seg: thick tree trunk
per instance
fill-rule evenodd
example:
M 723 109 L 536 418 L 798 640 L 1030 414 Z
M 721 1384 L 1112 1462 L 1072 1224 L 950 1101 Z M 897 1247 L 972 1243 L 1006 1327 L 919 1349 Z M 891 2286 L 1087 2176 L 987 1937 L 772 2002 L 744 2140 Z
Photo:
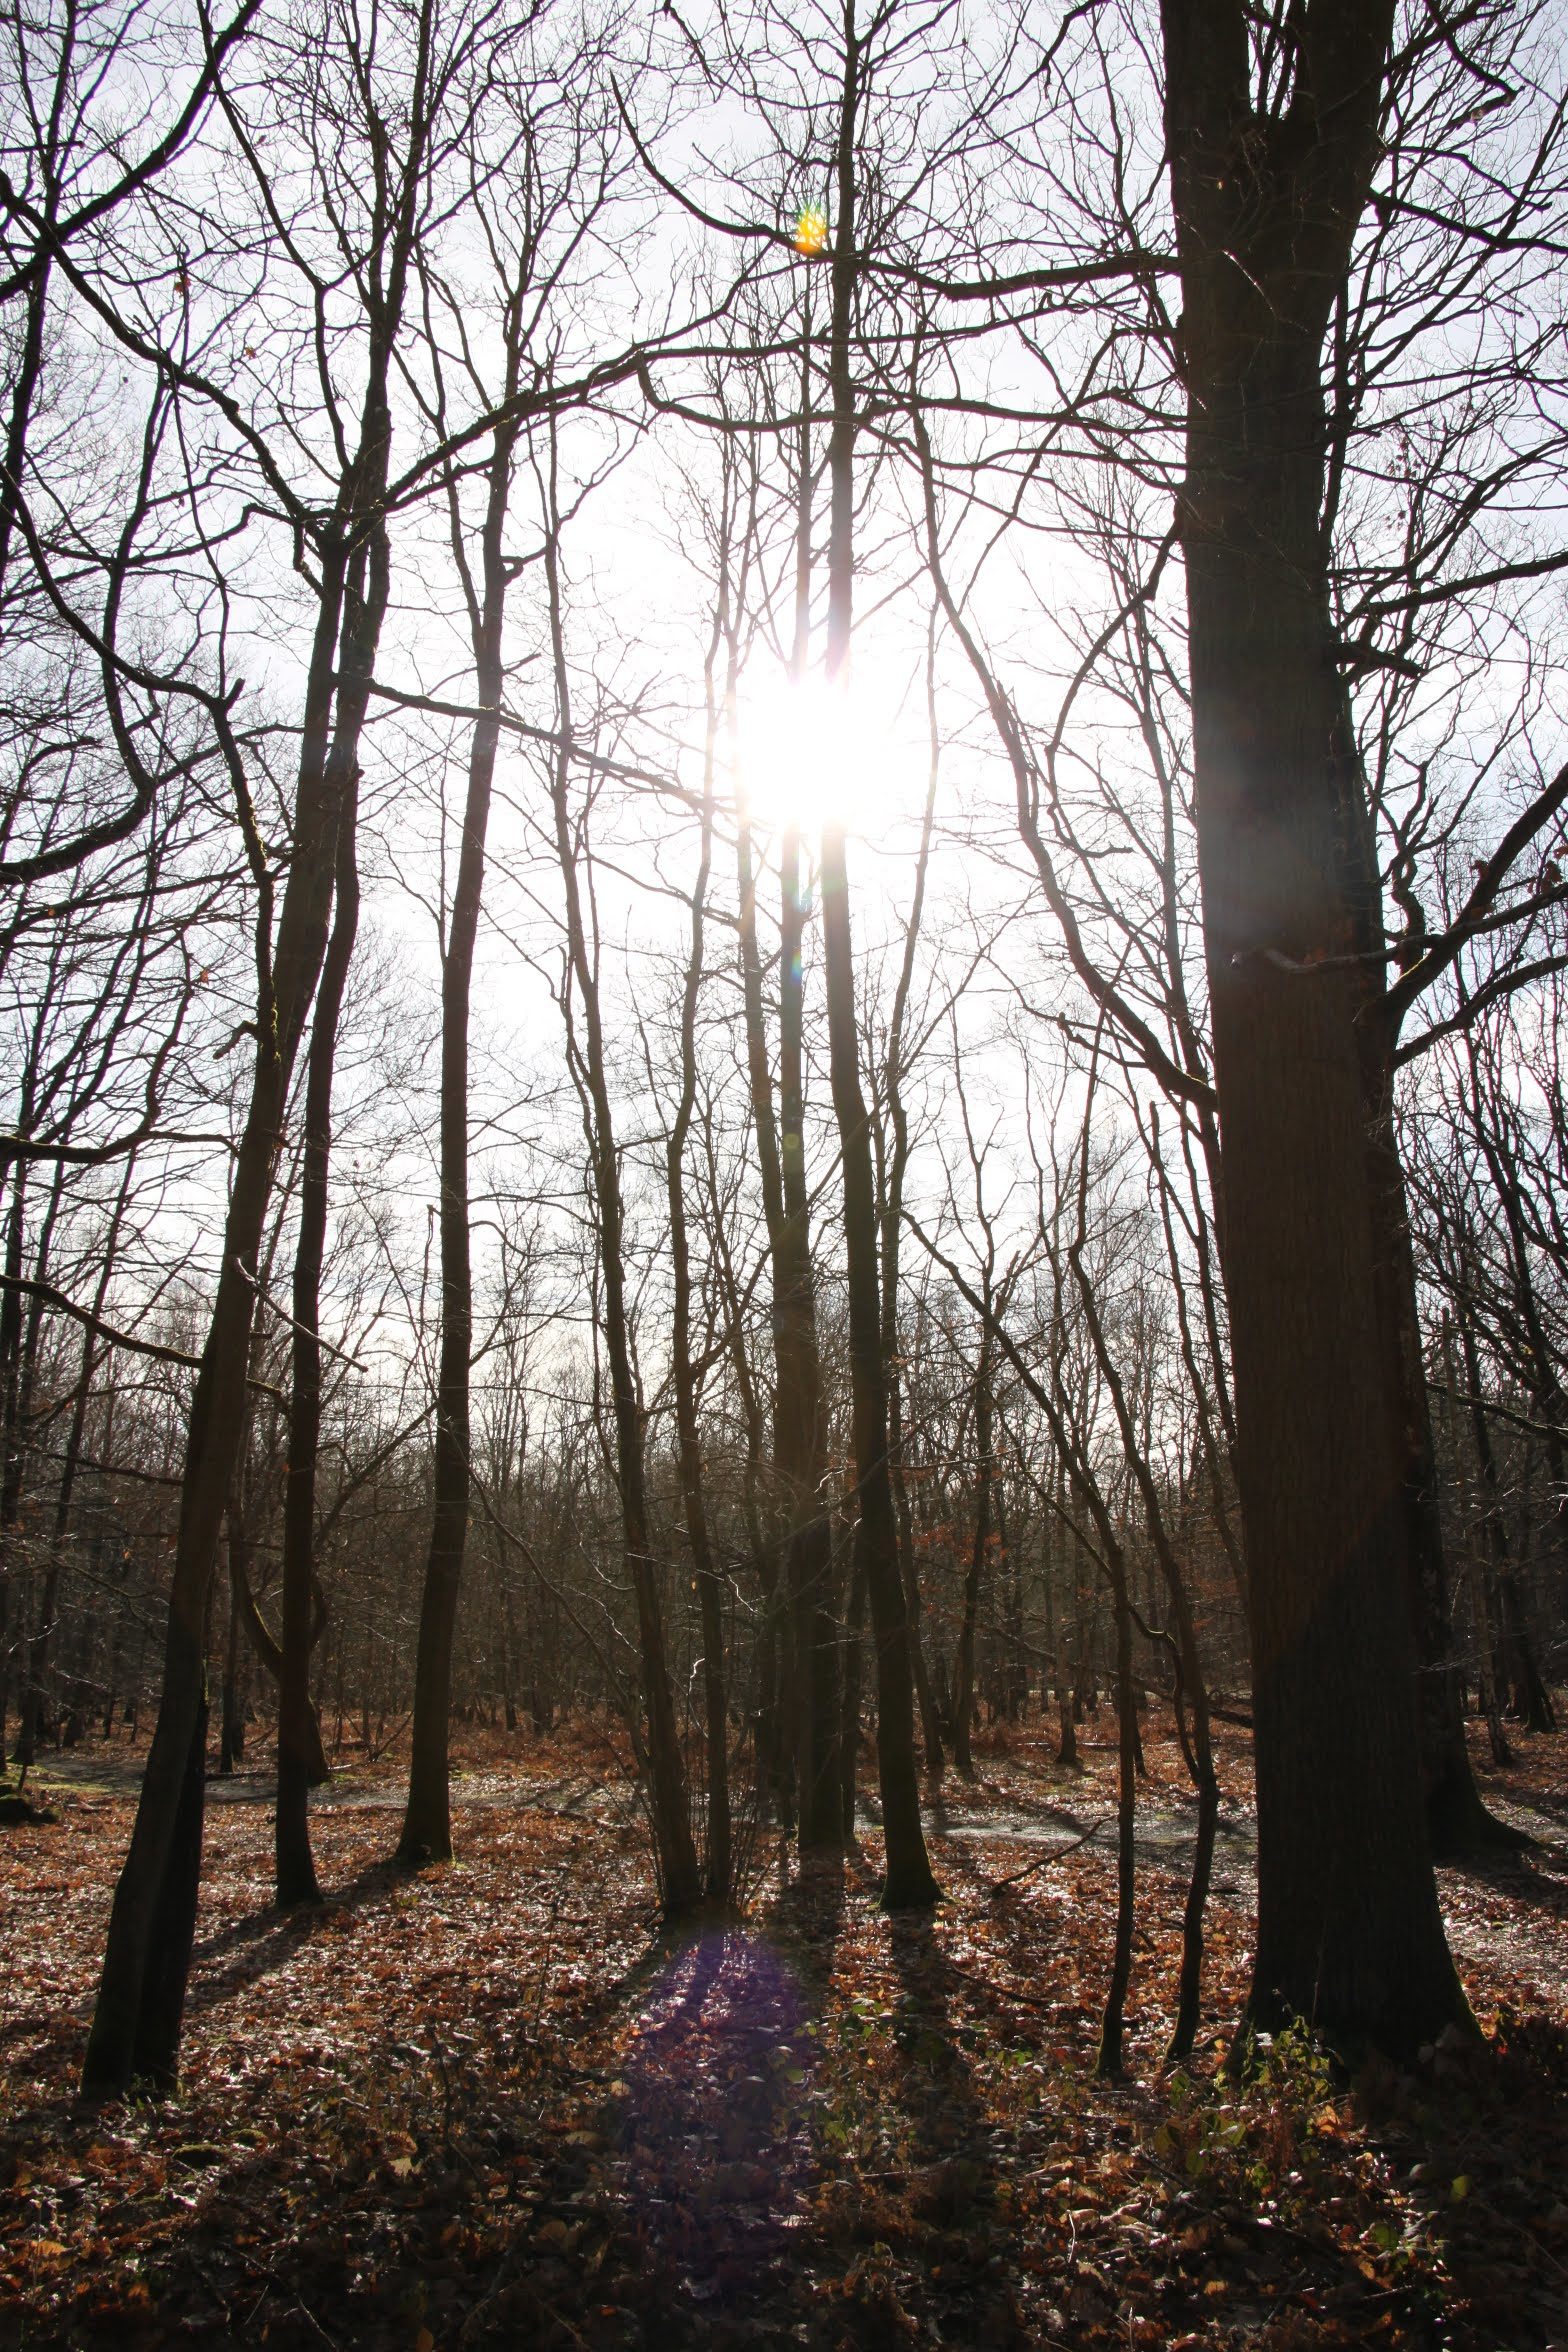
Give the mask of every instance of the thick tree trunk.
M 179 1785 L 166 1858 L 150 1916 L 130 2069 L 131 2078 L 160 2090 L 173 2088 L 194 1935 L 204 1832 L 205 1758 L 209 1711 L 204 1683 L 199 1697 Z
M 1381 1244 L 1358 1026 L 1357 923 L 1336 751 L 1341 708 L 1320 524 L 1327 439 L 1319 370 L 1322 336 L 1375 162 L 1377 99 L 1392 19 L 1389 0 L 1309 0 L 1300 93 L 1285 125 L 1253 116 L 1241 9 L 1166 0 L 1167 116 L 1183 285 L 1188 469 L 1180 516 L 1187 571 L 1198 841 L 1223 1156 L 1225 1251 L 1235 1378 L 1238 1478 L 1249 1566 L 1259 1830 L 1259 1918 L 1251 2007 L 1261 2020 L 1296 2014 L 1329 2032 L 1405 2051 L 1468 2013 L 1444 1941 L 1425 1822 L 1413 1690 L 1407 1502 L 1379 1291 Z
M 1394 1452 L 1390 1471 L 1401 1497 L 1414 1657 L 1417 1740 L 1428 1835 L 1435 1854 L 1452 1854 L 1489 1846 L 1516 1846 L 1520 1838 L 1486 1810 L 1475 1782 L 1465 1733 L 1461 1674 L 1453 1646 L 1434 1439 L 1419 1321 L 1414 1253 L 1394 1119 L 1394 1039 L 1383 1009 L 1385 928 L 1376 843 L 1347 688 L 1336 670 L 1337 720 L 1332 753 L 1339 805 L 1350 934 L 1358 961 L 1349 968 L 1360 998 L 1355 1017 L 1361 1063 L 1377 1306 Z

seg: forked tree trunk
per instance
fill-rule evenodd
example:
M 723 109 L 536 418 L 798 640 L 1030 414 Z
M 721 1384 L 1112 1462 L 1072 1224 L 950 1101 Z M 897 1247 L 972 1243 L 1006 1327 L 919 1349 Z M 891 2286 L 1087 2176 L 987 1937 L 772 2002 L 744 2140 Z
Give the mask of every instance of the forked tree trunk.
M 249 1581 L 252 1543 L 249 1533 L 234 1515 L 232 1507 L 228 1522 L 231 1589 L 237 1593 L 242 1625 L 252 1650 L 276 1688 L 281 1689 L 283 1678 L 283 1647 L 267 1625 Z M 307 1760 L 308 1786 L 324 1786 L 331 1776 L 320 1729 L 319 1712 L 307 1695 L 303 1736 Z M 312 1579 L 313 1618 L 307 1641 L 312 1650 L 327 1618 L 324 1596 Z
M 157 1991 L 184 1980 L 194 1922 L 204 1780 L 206 1626 L 219 1534 L 241 1440 L 248 1351 L 259 1282 L 259 1253 L 297 1052 L 325 954 L 342 804 L 357 766 L 386 594 L 385 496 L 391 443 L 390 374 L 426 192 L 432 107 L 438 104 L 432 5 L 421 0 L 403 148 L 389 153 L 380 117 L 373 128 L 388 176 L 377 211 L 376 247 L 358 281 L 366 294 L 365 376 L 355 454 L 342 465 L 334 506 L 314 548 L 317 621 L 306 687 L 288 872 L 274 937 L 271 867 L 257 830 L 242 754 L 220 706 L 213 706 L 256 890 L 256 1050 L 250 1100 L 233 1168 L 216 1295 L 191 1404 L 165 1648 L 163 1691 L 127 1858 L 115 1894 L 82 2084 L 90 2096 L 122 2092 L 136 2073 L 173 2080 L 181 2012 Z M 371 583 L 362 599 L 345 594 L 353 566 L 367 551 Z M 178 1969 L 158 1956 L 182 1946 Z
M 1406 1187 L 1395 1131 L 1393 1036 L 1382 1003 L 1386 938 L 1377 848 L 1348 690 L 1336 671 L 1338 715 L 1333 747 L 1350 924 L 1358 963 L 1350 967 L 1360 994 L 1355 1030 L 1360 1051 L 1378 1316 L 1393 1446 L 1392 1475 L 1401 1499 L 1414 1658 L 1416 1730 L 1428 1838 L 1436 1856 L 1521 1844 L 1521 1835 L 1487 1811 L 1474 1778 L 1465 1731 L 1461 1669 L 1453 1643 L 1434 1436 L 1420 1329 L 1415 1265 Z
M 117 1885 L 82 2083 L 86 2095 L 114 2095 L 140 2074 L 172 2082 L 177 2058 L 179 2013 L 167 1996 L 188 1967 L 201 1839 L 206 1719 L 205 1626 L 218 1540 L 240 1441 L 260 1246 L 294 1062 L 325 950 L 339 814 L 349 773 L 356 763 L 375 649 L 362 614 L 347 616 L 340 662 L 336 662 L 347 552 L 341 539 L 329 543 L 320 584 L 321 608 L 307 689 L 291 862 L 273 946 L 269 892 L 263 889 L 258 917 L 258 1041 L 250 1104 L 235 1161 L 218 1286 L 192 1400 L 165 1648 L 163 1689 L 129 1850 Z M 367 397 L 362 466 L 384 480 L 387 417 L 373 390 Z
M 1413 1692 L 1409 1538 L 1379 1282 L 1380 1234 L 1369 1169 L 1369 1119 L 1357 1029 L 1356 912 L 1346 878 L 1343 779 L 1335 754 L 1341 705 L 1320 524 L 1327 442 L 1319 359 L 1330 306 L 1371 181 L 1393 0 L 1309 0 L 1299 24 L 1298 91 L 1283 123 L 1253 113 L 1244 12 L 1236 0 L 1164 0 L 1168 138 L 1184 303 L 1181 350 L 1188 395 L 1187 475 L 1179 519 L 1187 568 L 1197 830 L 1223 1155 L 1226 1281 L 1230 1299 L 1237 1424 L 1237 1475 L 1248 1551 L 1258 1800 L 1259 1916 L 1250 2007 L 1260 2022 L 1297 2014 L 1330 2033 L 1404 2052 L 1469 2014 L 1444 1939 L 1426 1831 Z

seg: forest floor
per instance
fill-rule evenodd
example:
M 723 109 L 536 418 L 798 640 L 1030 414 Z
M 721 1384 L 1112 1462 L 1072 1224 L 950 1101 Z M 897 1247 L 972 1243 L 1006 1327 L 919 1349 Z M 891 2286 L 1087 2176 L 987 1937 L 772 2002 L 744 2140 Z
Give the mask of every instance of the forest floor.
M 1192 2063 L 1164 2072 L 1191 1810 L 1172 1746 L 1151 1739 L 1140 1805 L 1140 1903 L 1125 2082 L 1093 2077 L 1113 1913 L 1114 1749 L 1090 1740 L 1079 1776 L 1055 1770 L 1045 1729 L 984 1746 L 974 1788 L 950 1780 L 930 1833 L 945 1902 L 928 1923 L 879 1913 L 875 1824 L 841 1865 L 792 1868 L 774 1831 L 753 1838 L 754 1897 L 744 1924 L 675 1943 L 655 1939 L 645 1837 L 622 1755 L 597 1732 L 545 1743 L 470 1733 L 456 1800 L 460 1861 L 411 1881 L 389 1871 L 400 1788 L 396 1759 L 340 1774 L 314 1814 L 325 1907 L 283 1916 L 270 1906 L 270 1781 L 256 1772 L 215 1787 L 179 2096 L 86 2109 L 73 2100 L 112 1886 L 129 1829 L 138 1765 L 125 1749 L 77 1750 L 34 1779 L 51 1818 L 0 1827 L 0 2345 L 205 2345 L 588 2348 L 707 2346 L 1207 2347 L 1296 2352 L 1349 2344 L 1471 2352 L 1568 2352 L 1568 1737 L 1521 1739 L 1514 1770 L 1481 1770 L 1488 1797 L 1541 1840 L 1521 1859 L 1441 1876 L 1444 1911 L 1487 2047 L 1429 2052 L 1410 2074 L 1376 2064 L 1347 2082 L 1299 2037 L 1278 2038 L 1246 2081 L 1225 2071 L 1225 2045 L 1245 1988 L 1252 1891 L 1244 1734 L 1225 1735 L 1225 1821 L 1210 1912 L 1204 2032 Z

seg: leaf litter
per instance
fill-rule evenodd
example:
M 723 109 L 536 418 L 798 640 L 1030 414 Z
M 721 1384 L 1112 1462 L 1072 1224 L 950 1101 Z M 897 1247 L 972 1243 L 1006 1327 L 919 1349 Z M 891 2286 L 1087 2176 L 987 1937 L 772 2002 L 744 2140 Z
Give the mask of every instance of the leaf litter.
M 930 1921 L 881 1915 L 875 1826 L 843 1861 L 797 1868 L 776 1836 L 748 1916 L 675 1942 L 652 1933 L 653 1887 L 624 1769 L 601 1741 L 492 1742 L 454 1791 L 460 1862 L 411 1880 L 389 1870 L 395 1777 L 351 1774 L 313 1821 L 325 1907 L 281 1915 L 271 1905 L 270 1813 L 261 1802 L 213 1805 L 179 2095 L 87 2109 L 73 2097 L 112 1886 L 131 1823 L 130 1777 L 47 1781 L 50 1815 L 0 1832 L 5 1947 L 0 2002 L 0 2343 L 44 2347 L 250 2341 L 276 2347 L 637 2346 L 1150 2346 L 1300 2352 L 1347 2344 L 1471 2352 L 1568 2352 L 1568 1860 L 1563 1843 L 1568 1738 L 1521 1740 L 1518 1769 L 1482 1775 L 1489 1799 L 1540 1835 L 1519 1861 L 1441 1874 L 1445 1915 L 1488 2044 L 1431 2050 L 1411 2074 L 1372 2064 L 1347 2081 L 1302 2033 L 1277 2036 L 1244 2078 L 1225 2065 L 1251 1944 L 1244 1752 L 1233 1739 L 1224 1762 L 1234 1830 L 1209 1912 L 1204 2039 L 1189 2064 L 1163 2069 L 1179 1955 L 1185 1797 L 1170 1743 L 1149 1738 L 1127 2080 L 1106 2085 L 1092 2073 L 1114 1907 L 1114 1856 L 1088 1830 L 1107 1809 L 1115 1757 L 1090 1744 L 1083 1776 L 1057 1774 L 1034 1733 L 992 1741 L 975 1788 L 950 1785 L 930 1837 L 946 1900 Z

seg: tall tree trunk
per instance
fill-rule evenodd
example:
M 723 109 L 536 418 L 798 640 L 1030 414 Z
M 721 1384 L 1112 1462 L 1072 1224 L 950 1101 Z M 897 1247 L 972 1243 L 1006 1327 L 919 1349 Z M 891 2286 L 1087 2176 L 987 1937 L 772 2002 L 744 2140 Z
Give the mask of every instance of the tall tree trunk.
M 968 1780 L 974 1777 L 971 1736 L 975 1699 L 975 1661 L 980 1597 L 992 1527 L 992 1445 L 993 1403 L 990 1382 L 990 1330 L 982 1330 L 980 1360 L 976 1378 L 976 1438 L 977 1460 L 975 1514 L 963 1591 L 960 1626 L 953 1667 L 951 1724 L 955 1768 Z
M 507 573 L 503 547 L 517 435 L 514 427 L 498 432 L 490 460 L 479 582 L 468 579 L 455 492 L 451 511 L 454 551 L 468 588 L 478 718 L 473 734 L 451 922 L 442 965 L 439 1242 L 442 1277 L 432 1528 L 422 1598 L 415 1676 L 409 1791 L 398 1851 L 399 1863 L 410 1868 L 451 1859 L 449 1740 L 453 1648 L 466 1545 L 471 1486 L 470 1376 L 472 1352 L 472 1283 L 468 1169 L 468 1080 L 471 989 L 504 680 L 503 650 Z M 520 324 L 515 298 L 508 311 L 508 394 L 516 392 Z
M 315 1550 L 316 1490 L 322 1404 L 321 1283 L 328 1213 L 335 1059 L 342 1005 L 358 927 L 357 773 L 349 774 L 339 816 L 333 921 L 317 995 L 307 1064 L 299 1225 L 292 1288 L 291 1383 L 284 1506 L 274 1881 L 279 1905 L 316 1903 L 321 1899 L 310 1842 L 308 1809 L 312 1770 L 320 1754 L 319 1718 L 311 1705 L 309 1661 L 319 1627 L 312 1628 L 317 1581 Z
M 624 1208 L 606 1062 L 596 956 L 591 958 L 579 866 L 584 847 L 574 831 L 568 799 L 571 723 L 552 442 L 545 558 L 560 747 L 552 763 L 550 790 L 556 845 L 563 888 L 569 976 L 565 990 L 569 1047 L 583 1102 L 603 1291 L 603 1333 L 608 1357 L 624 1563 L 636 1606 L 644 1714 L 643 1734 L 661 1894 L 667 1918 L 690 1917 L 702 1903 L 702 1878 L 692 1833 L 686 1777 L 670 1676 L 648 1505 L 642 1415 L 632 1357 L 623 1260 Z M 571 1008 L 573 993 L 581 1008 L 582 1037 L 579 1044 Z
M 1135 1823 L 1137 1763 L 1137 1726 L 1132 1674 L 1132 1621 L 1125 1560 L 1118 1550 L 1107 1553 L 1112 1575 L 1116 1652 L 1116 1687 L 1118 1723 L 1117 1906 L 1111 1970 L 1103 2012 L 1095 2072 L 1104 2079 L 1118 2080 L 1123 2072 L 1125 2003 L 1130 1981 L 1135 1910 Z
M 174 2079 L 181 2009 L 157 1991 L 184 1982 L 194 1924 L 204 1781 L 206 1627 L 219 1535 L 241 1439 L 248 1351 L 260 1279 L 259 1253 L 297 1054 L 326 949 L 342 805 L 359 756 L 388 584 L 384 506 L 391 448 L 390 376 L 427 195 L 435 39 L 434 0 L 420 0 L 403 147 L 393 153 L 379 114 L 371 129 L 385 170 L 373 252 L 356 278 L 365 296 L 365 371 L 355 450 L 342 466 L 331 514 L 313 538 L 317 622 L 306 684 L 287 879 L 274 937 L 272 870 L 257 828 L 242 754 L 221 708 L 212 717 L 226 761 L 257 896 L 256 1049 L 249 1105 L 233 1166 L 217 1291 L 192 1399 L 166 1637 L 162 1694 L 129 1849 L 113 1900 L 99 1991 L 84 2063 L 83 2093 L 112 2096 L 139 2074 Z M 368 593 L 347 593 L 360 561 L 369 562 Z M 156 1959 L 167 1949 L 179 1966 Z
M 798 1840 L 802 1853 L 839 1845 L 836 1682 L 837 1632 L 831 1607 L 832 1545 L 824 1507 L 824 1423 L 804 1127 L 805 914 L 799 833 L 788 825 L 780 844 L 779 1066 L 777 1117 L 766 1041 L 751 832 L 744 808 L 738 826 L 741 952 L 748 1066 L 760 1181 L 769 1239 L 775 1372 L 774 1464 L 789 1520 L 779 1598 L 784 1617 L 780 1649 L 784 1742 L 794 1777 Z M 812 558 L 811 309 L 808 283 L 803 306 L 801 416 L 796 451 L 794 621 L 789 673 L 798 685 L 804 679 L 809 651 Z
M 346 614 L 340 658 L 337 638 L 349 550 L 339 535 L 327 543 L 320 585 L 321 604 L 306 698 L 292 853 L 274 945 L 265 856 L 259 859 L 257 1048 L 249 1107 L 235 1159 L 218 1286 L 191 1407 L 165 1646 L 163 1689 L 129 1850 L 116 1889 L 82 2083 L 87 2095 L 114 2095 L 142 2073 L 171 2082 L 178 2052 L 178 2013 L 166 1998 L 170 1985 L 184 1982 L 200 1858 L 206 1696 L 204 1631 L 218 1541 L 240 1439 L 260 1245 L 295 1059 L 325 950 L 340 806 L 358 754 L 384 591 Z M 361 467 L 376 492 L 385 478 L 388 412 L 373 383 L 366 405 Z M 171 1943 L 187 1946 L 183 1965 L 157 1963 L 158 1991 L 153 1986 L 153 1953 Z
M 1259 1831 L 1259 1917 L 1251 2005 L 1259 2020 L 1299 2014 L 1329 2032 L 1403 2052 L 1469 2014 L 1445 1944 L 1426 1829 L 1413 1688 L 1409 1534 L 1379 1270 L 1385 1239 L 1369 1173 L 1369 1118 L 1357 1026 L 1356 931 L 1336 749 L 1341 709 L 1320 518 L 1327 442 L 1319 359 L 1328 316 L 1370 183 L 1393 0 L 1308 0 L 1297 28 L 1297 91 L 1283 122 L 1253 112 L 1245 13 L 1237 0 L 1164 0 L 1168 140 L 1184 305 L 1180 351 L 1188 395 L 1187 472 L 1179 518 L 1187 569 L 1198 844 L 1223 1154 L 1224 1268 L 1231 1308 L 1239 1488 L 1249 1567 Z
M 709 1528 L 702 1459 L 698 1384 L 692 1356 L 692 1285 L 685 1194 L 685 1155 L 697 1093 L 696 1023 L 704 973 L 706 900 L 712 859 L 715 748 L 718 717 L 714 668 L 727 614 L 729 585 L 726 567 L 705 667 L 707 716 L 698 872 L 692 888 L 689 947 L 680 1014 L 680 1095 L 666 1150 L 666 1178 L 673 1284 L 671 1367 L 677 1430 L 677 1468 L 692 1566 L 698 1589 L 702 1637 L 707 1788 L 706 1893 L 711 1903 L 722 1906 L 731 1901 L 733 1876 L 723 1586 Z
M 1489 1814 L 1475 1781 L 1465 1732 L 1461 1670 L 1453 1645 L 1434 1435 L 1422 1343 L 1407 1193 L 1395 1127 L 1393 1035 L 1382 1006 L 1386 936 L 1377 848 L 1347 687 L 1336 669 L 1337 721 L 1333 750 L 1351 931 L 1358 961 L 1349 968 L 1361 999 L 1355 1019 L 1361 1062 L 1377 1306 L 1393 1443 L 1392 1475 L 1401 1499 L 1414 1658 L 1416 1731 L 1428 1835 L 1435 1855 L 1449 1855 L 1491 1846 L 1517 1847 L 1521 1835 Z
M 827 1461 L 804 1132 L 805 909 L 799 832 L 789 825 L 781 842 L 780 1019 L 780 1141 L 783 1220 L 775 1260 L 781 1290 L 775 1452 L 792 1515 L 785 1567 L 793 1630 L 798 1835 L 801 1853 L 832 1850 L 843 1842 L 839 1752 L 838 1631 L 832 1603 L 834 1550 L 826 1500 Z M 798 445 L 792 679 L 802 687 L 809 663 L 812 554 L 812 310 L 809 273 L 803 303 L 801 421 Z
M 790 1365 L 784 1251 L 785 1216 L 779 1136 L 767 1042 L 757 921 L 754 852 L 748 810 L 743 795 L 737 804 L 738 921 L 743 1011 L 754 1145 L 770 1254 L 774 1370 L 774 1468 L 783 1477 L 782 1451 L 787 1392 L 795 1385 Z M 781 1820 L 798 1804 L 797 1760 L 799 1712 L 796 1664 L 795 1618 L 787 1544 L 783 1548 L 784 1573 L 764 1571 L 768 1578 L 768 1657 L 775 1662 L 777 1721 L 764 1718 L 762 1730 L 771 1751 Z M 748 1419 L 748 1502 L 754 1493 L 755 1435 Z M 760 1571 L 764 1545 L 753 1538 Z M 777 1564 L 779 1555 L 770 1544 L 767 1548 Z
M 21 1619 L 12 1597 L 19 1562 L 15 1531 L 20 1512 L 24 1464 L 21 1439 L 21 1390 L 24 1314 L 22 1270 L 25 1242 L 26 1162 L 16 1158 L 10 1167 L 11 1187 L 6 1229 L 5 1269 L 7 1279 L 0 1297 L 0 1774 L 5 1766 L 13 1638 L 9 1632 L 13 1612 Z
M 879 1123 L 875 1134 L 880 1226 L 884 1369 L 888 1400 L 889 1462 L 897 1527 L 900 1570 L 908 1616 L 925 1772 L 933 1784 L 940 1784 L 944 1759 L 940 1714 L 925 1655 L 922 1599 L 913 1536 L 913 1520 L 905 1468 L 905 1419 L 900 1332 L 900 1273 L 905 1183 L 911 1147 L 904 1092 L 906 1024 L 927 885 L 940 766 L 941 737 L 937 719 L 935 683 L 935 628 L 932 624 L 927 644 L 927 691 L 930 722 L 930 759 L 920 847 L 899 975 L 889 1027 L 883 1074 L 890 1134 L 886 1139 Z
M 929 1907 L 939 1898 L 923 1835 L 914 1729 L 913 1647 L 899 1556 L 891 1478 L 875 1183 L 867 1114 L 861 1086 L 845 835 L 840 822 L 825 828 L 820 855 L 831 1091 L 841 1148 L 854 1452 L 858 1484 L 855 1569 L 866 1579 L 876 1657 L 878 1766 L 887 1866 L 883 1902 L 888 1909 Z M 856 281 L 856 133 L 864 94 L 854 0 L 844 0 L 844 79 L 838 121 L 829 363 L 833 415 L 827 463 L 831 498 L 826 670 L 829 689 L 848 690 L 853 580 L 855 403 L 851 367 L 851 337 Z
M 792 1517 L 786 1551 L 786 1579 L 792 1611 L 798 1834 L 802 1853 L 834 1849 L 843 1842 L 838 1757 L 838 1630 L 832 1605 L 833 1547 L 825 1494 L 827 1463 L 804 1135 L 804 912 L 799 835 L 789 831 L 781 848 L 780 1111 L 783 1217 L 776 1260 L 782 1290 L 774 1453 Z

